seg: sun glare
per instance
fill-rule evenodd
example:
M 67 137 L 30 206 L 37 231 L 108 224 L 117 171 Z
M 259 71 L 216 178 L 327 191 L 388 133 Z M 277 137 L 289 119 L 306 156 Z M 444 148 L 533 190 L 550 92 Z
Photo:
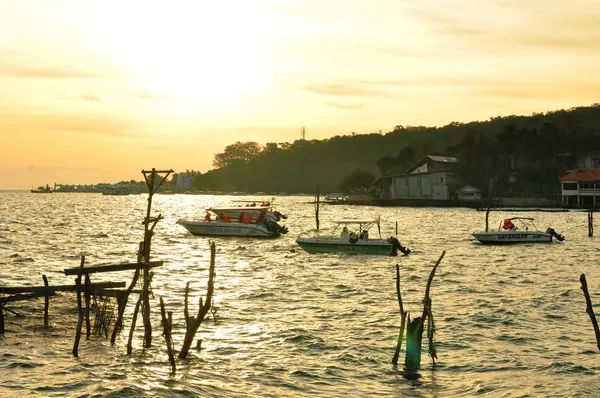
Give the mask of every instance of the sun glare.
M 209 2 L 205 1 L 175 1 L 171 2 L 119 2 L 97 5 L 89 3 L 84 13 L 88 16 L 95 42 L 94 47 L 120 64 L 131 73 L 131 80 L 143 90 L 153 93 L 166 95 L 187 101 L 204 102 L 228 99 L 249 93 L 260 92 L 266 83 L 268 64 L 267 56 L 269 43 L 268 29 L 270 16 L 260 2 L 230 1 Z

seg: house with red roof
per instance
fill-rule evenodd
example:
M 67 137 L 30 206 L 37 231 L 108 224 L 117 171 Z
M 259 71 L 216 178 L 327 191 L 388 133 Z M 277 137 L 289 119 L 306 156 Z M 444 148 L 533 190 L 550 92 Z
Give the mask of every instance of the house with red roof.
M 593 168 L 589 169 L 579 169 L 573 170 L 568 174 L 560 178 L 561 185 L 562 205 L 566 207 L 576 207 L 593 208 L 600 207 L 600 168 Z

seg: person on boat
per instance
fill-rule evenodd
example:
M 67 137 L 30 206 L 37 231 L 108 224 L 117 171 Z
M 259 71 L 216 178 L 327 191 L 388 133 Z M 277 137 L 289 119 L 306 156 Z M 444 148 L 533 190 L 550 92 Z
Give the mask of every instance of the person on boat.
M 225 213 L 223 216 L 223 221 L 227 223 L 228 223 L 232 220 L 230 220 L 230 215 L 229 213 Z
M 349 233 L 349 240 L 351 243 L 355 243 L 359 240 L 359 236 L 353 231 Z
M 340 237 L 341 240 L 347 240 L 349 238 L 349 234 L 348 230 L 346 226 L 344 226 L 341 232 Z
M 359 239 L 362 240 L 367 241 L 368 239 L 368 232 L 367 230 L 363 230 L 360 234 Z
M 244 213 L 241 212 L 239 217 L 238 220 L 239 223 L 243 223 L 244 219 Z
M 516 226 L 514 225 L 510 219 L 505 219 L 503 224 L 503 228 L 506 230 L 516 230 Z
M 205 215 L 205 221 L 211 221 L 211 216 L 209 212 L 207 211 Z
M 248 214 L 245 214 L 243 221 L 244 224 L 250 224 L 252 221 L 252 214 L 250 213 L 246 213 Z
M 265 217 L 265 213 L 266 213 L 265 211 L 261 211 L 258 216 L 256 222 L 257 224 L 261 224 L 263 221 Z

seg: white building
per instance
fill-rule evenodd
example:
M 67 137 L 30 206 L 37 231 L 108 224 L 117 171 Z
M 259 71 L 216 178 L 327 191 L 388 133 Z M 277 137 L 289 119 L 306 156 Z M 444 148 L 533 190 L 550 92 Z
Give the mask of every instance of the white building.
M 481 201 L 481 190 L 478 189 L 474 187 L 468 185 L 461 188 L 456 191 L 456 196 L 459 201 L 477 201 L 477 202 Z
M 587 169 L 577 169 L 565 176 L 560 178 L 561 184 L 562 205 L 568 207 L 582 207 L 591 208 L 600 207 L 600 168 L 589 168 Z
M 451 170 L 452 166 L 458 162 L 457 158 L 427 155 L 421 159 L 408 169 L 406 173 L 402 175 L 389 176 L 378 178 L 374 184 L 381 190 L 381 199 L 422 199 L 445 200 L 453 199 L 453 194 L 455 189 L 460 186 L 460 182 Z

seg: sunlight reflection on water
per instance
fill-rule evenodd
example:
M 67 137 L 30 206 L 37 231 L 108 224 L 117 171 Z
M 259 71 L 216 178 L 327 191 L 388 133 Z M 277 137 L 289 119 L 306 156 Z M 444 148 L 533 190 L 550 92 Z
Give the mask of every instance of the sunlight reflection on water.
M 201 217 L 204 206 L 225 205 L 244 197 L 175 195 L 155 195 L 153 214 L 162 213 L 152 245 L 153 258 L 167 262 L 157 270 L 153 282 L 153 347 L 141 350 L 143 330 L 138 326 L 131 358 L 124 353 L 134 299 L 129 301 L 125 330 L 113 348 L 103 337 L 81 342 L 79 360 L 70 357 L 76 314 L 72 295 L 52 298 L 50 308 L 51 328 L 40 333 L 42 299 L 24 303 L 25 320 L 8 316 L 7 333 L 0 341 L 0 393 L 54 396 L 94 394 L 122 396 L 161 395 L 243 396 L 322 395 L 332 396 L 357 395 L 588 395 L 600 389 L 598 354 L 578 279 L 580 272 L 587 274 L 593 301 L 600 304 L 600 251 L 596 238 L 588 238 L 586 213 L 519 213 L 535 217 L 540 230 L 549 225 L 567 237 L 565 243 L 488 248 L 477 243 L 470 234 L 484 227 L 484 213 L 465 209 L 322 206 L 321 228 L 329 228 L 332 220 L 342 218 L 369 218 L 381 215 L 383 236 L 393 235 L 397 220 L 400 240 L 415 251 L 406 258 L 339 254 L 309 255 L 295 245 L 295 237 L 314 228 L 312 197 L 277 197 L 277 209 L 290 216 L 285 222 L 291 233 L 275 240 L 251 240 L 240 238 L 217 238 L 217 272 L 215 284 L 216 323 L 211 316 L 201 326 L 197 337 L 203 340 L 201 353 L 192 350 L 190 359 L 178 362 L 178 375 L 171 377 L 159 325 L 158 296 L 164 297 L 167 310 L 173 311 L 175 347 L 180 349 L 184 333 L 183 300 L 186 281 L 191 283 L 191 313 L 196 313 L 198 296 L 205 294 L 209 257 L 209 239 L 193 236 L 175 222 L 179 219 Z M 0 285 L 41 284 L 41 274 L 47 274 L 51 284 L 72 283 L 61 270 L 79 265 L 79 254 L 85 254 L 89 265 L 133 260 L 142 235 L 147 195 L 107 196 L 88 194 L 35 195 L 24 192 L 0 192 Z M 394 280 L 396 262 L 401 265 L 403 295 L 407 310 L 419 313 L 426 279 L 441 250 L 448 250 L 432 285 L 431 295 L 436 323 L 439 360 L 435 369 L 424 355 L 419 381 L 408 381 L 391 364 L 399 322 Z M 493 213 L 489 216 L 492 227 L 511 214 Z M 115 276 L 97 274 L 92 280 L 115 280 Z M 126 272 L 118 280 L 130 280 Z

